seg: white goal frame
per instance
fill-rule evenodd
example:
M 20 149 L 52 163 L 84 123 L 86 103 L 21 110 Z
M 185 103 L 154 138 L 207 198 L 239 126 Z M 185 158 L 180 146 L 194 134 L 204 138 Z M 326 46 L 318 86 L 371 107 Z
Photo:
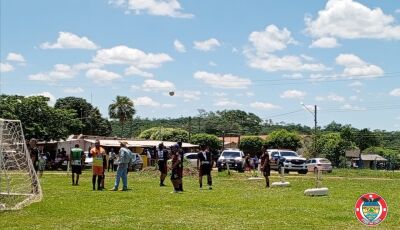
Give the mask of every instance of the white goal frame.
M 9 210 L 18 210 L 32 203 L 41 201 L 43 195 L 39 179 L 34 168 L 24 136 L 21 121 L 17 120 L 8 120 L 0 118 L 0 211 Z

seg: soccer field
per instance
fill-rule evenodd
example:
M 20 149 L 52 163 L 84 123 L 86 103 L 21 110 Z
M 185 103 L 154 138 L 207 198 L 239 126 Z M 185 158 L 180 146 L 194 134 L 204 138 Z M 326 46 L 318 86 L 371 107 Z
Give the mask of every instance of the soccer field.
M 329 196 L 321 197 L 307 197 L 303 195 L 304 190 L 315 186 L 315 180 L 311 173 L 305 175 L 289 174 L 286 179 L 292 187 L 264 189 L 264 180 L 248 180 L 250 174 L 236 173 L 229 175 L 225 172 L 219 173 L 213 172 L 214 190 L 199 190 L 197 177 L 184 177 L 185 192 L 181 194 L 171 194 L 172 188 L 169 179 L 166 187 L 159 187 L 158 174 L 154 172 L 138 173 L 128 173 L 130 191 L 92 191 L 90 171 L 85 171 L 78 186 L 70 186 L 70 177 L 63 173 L 46 172 L 41 180 L 44 196 L 42 201 L 31 205 L 19 211 L 0 212 L 0 229 L 351 229 L 366 229 L 354 216 L 354 206 L 357 199 L 364 193 L 375 192 L 384 197 L 389 207 L 388 217 L 376 229 L 400 229 L 400 173 L 394 172 L 356 171 L 340 170 L 330 174 L 324 174 L 323 186 L 329 188 Z M 112 188 L 114 174 L 108 172 L 106 180 L 106 188 Z M 273 174 L 270 182 L 279 181 L 278 174 Z

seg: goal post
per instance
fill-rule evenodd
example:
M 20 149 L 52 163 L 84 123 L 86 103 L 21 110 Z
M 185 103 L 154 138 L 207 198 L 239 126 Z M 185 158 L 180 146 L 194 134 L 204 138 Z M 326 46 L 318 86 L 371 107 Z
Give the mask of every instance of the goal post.
M 39 202 L 42 198 L 42 192 L 39 180 L 33 165 L 25 140 L 21 123 L 19 120 L 6 120 L 0 118 L 0 211 L 9 210 L 15 210 L 20 209 L 34 202 Z

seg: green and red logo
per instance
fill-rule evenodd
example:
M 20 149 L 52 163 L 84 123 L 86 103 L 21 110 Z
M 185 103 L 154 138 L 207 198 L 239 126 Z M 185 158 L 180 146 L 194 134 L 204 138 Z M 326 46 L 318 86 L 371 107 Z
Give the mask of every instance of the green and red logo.
M 388 207 L 386 201 L 379 195 L 375 193 L 366 193 L 368 194 L 363 194 L 357 201 L 355 205 L 355 214 L 358 220 L 362 223 L 368 226 L 372 226 L 376 225 L 380 223 L 386 218 L 388 211 Z

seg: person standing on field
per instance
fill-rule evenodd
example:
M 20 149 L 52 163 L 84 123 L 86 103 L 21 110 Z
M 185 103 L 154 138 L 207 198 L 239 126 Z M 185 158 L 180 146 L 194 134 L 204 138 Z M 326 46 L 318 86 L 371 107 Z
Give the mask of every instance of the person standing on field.
M 108 172 L 110 171 L 110 167 L 112 172 L 114 171 L 114 161 L 116 158 L 116 154 L 113 148 L 112 147 L 109 153 L 108 168 Z
M 72 168 L 72 185 L 74 186 L 79 184 L 79 178 L 81 174 L 82 170 L 82 166 L 84 161 L 84 153 L 82 149 L 81 148 L 80 149 L 78 144 L 75 144 L 75 147 L 71 149 L 70 158 L 70 164 Z M 75 173 L 76 175 L 76 181 L 75 178 Z
M 92 169 L 93 175 L 92 180 L 93 190 L 95 190 L 96 180 L 97 177 L 97 190 L 102 190 L 101 184 L 104 173 L 104 161 L 106 153 L 105 149 L 100 146 L 100 141 L 96 139 L 95 143 L 95 147 L 93 147 L 90 151 L 89 156 L 94 158 L 93 159 Z
M 124 141 L 121 141 L 120 144 L 121 147 L 119 153 L 119 158 L 118 165 L 115 182 L 113 189 L 110 190 L 115 191 L 117 191 L 119 186 L 120 180 L 121 178 L 122 180 L 123 186 L 121 191 L 126 191 L 128 190 L 127 183 L 127 172 L 129 163 L 133 154 L 127 147 L 128 142 Z
M 158 150 L 156 156 L 158 164 L 158 167 L 161 174 L 160 175 L 160 187 L 165 186 L 164 181 L 167 175 L 168 167 L 167 169 L 168 152 L 164 147 L 163 143 L 160 143 L 158 147 Z
M 180 187 L 182 183 L 182 179 L 180 176 L 180 167 L 181 159 L 178 149 L 179 151 L 179 146 L 180 145 L 176 144 L 171 147 L 172 162 L 171 169 L 171 181 L 174 187 L 174 193 L 182 192 L 180 189 Z
M 198 154 L 197 167 L 198 170 L 199 168 L 199 185 L 201 190 L 202 188 L 202 179 L 205 174 L 207 177 L 207 183 L 210 190 L 212 189 L 212 179 L 211 175 L 212 163 L 212 155 L 207 146 L 203 145 L 200 146 L 201 150 Z
M 269 188 L 270 186 L 269 182 L 270 170 L 270 162 L 269 155 L 267 151 L 267 146 L 264 145 L 262 148 L 261 163 L 261 167 L 260 169 L 264 176 L 266 181 L 266 187 Z

